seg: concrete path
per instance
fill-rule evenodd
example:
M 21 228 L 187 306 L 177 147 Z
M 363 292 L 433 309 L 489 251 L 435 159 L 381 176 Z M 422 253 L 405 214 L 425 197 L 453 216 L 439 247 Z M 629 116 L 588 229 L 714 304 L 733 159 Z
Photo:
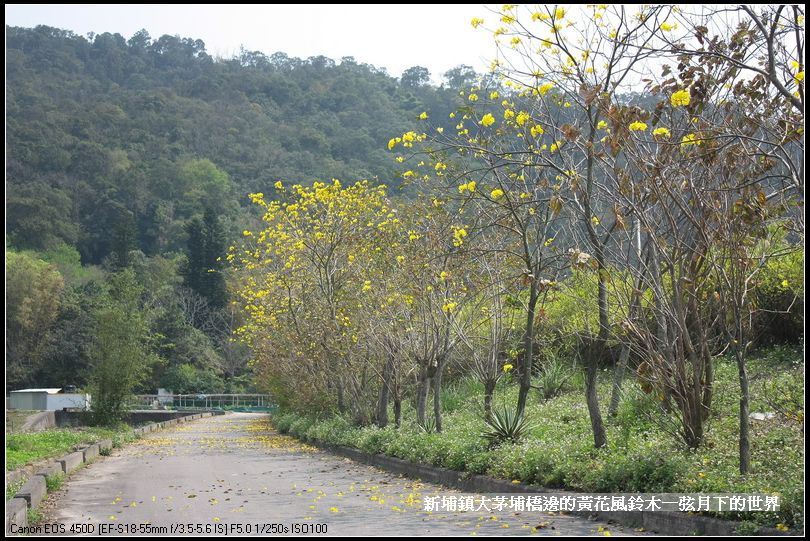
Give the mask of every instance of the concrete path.
M 485 512 L 429 513 L 422 509 L 422 497 L 463 494 L 454 490 L 404 478 L 318 450 L 272 431 L 264 414 L 235 413 L 196 421 L 156 432 L 123 448 L 74 474 L 47 504 L 44 515 L 48 521 L 65 525 L 67 532 L 92 529 L 96 536 L 103 527 L 110 533 L 194 535 L 198 534 L 325 533 L 333 535 L 466 535 L 471 534 L 606 535 L 636 534 L 634 530 L 565 515 L 542 513 Z

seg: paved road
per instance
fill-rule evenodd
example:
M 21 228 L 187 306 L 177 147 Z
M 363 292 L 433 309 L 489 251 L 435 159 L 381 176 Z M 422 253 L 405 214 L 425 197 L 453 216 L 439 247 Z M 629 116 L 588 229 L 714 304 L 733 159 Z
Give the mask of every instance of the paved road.
M 327 528 L 327 533 L 337 535 L 451 535 L 521 534 L 556 535 L 622 535 L 623 528 L 569 516 L 544 513 L 479 512 L 429 513 L 422 509 L 422 497 L 463 494 L 450 489 L 405 478 L 317 450 L 273 431 L 264 415 L 237 413 L 195 421 L 153 433 L 74 474 L 47 504 L 45 515 L 49 522 L 57 522 L 69 528 L 77 524 L 93 525 L 97 534 L 101 525 L 120 529 L 140 524 L 141 532 L 163 533 L 162 527 L 174 528 L 174 533 L 187 533 L 191 530 L 236 533 L 239 524 L 244 529 L 276 524 L 292 528 L 294 524 L 307 524 L 311 528 Z M 631 528 L 623 533 L 635 534 Z

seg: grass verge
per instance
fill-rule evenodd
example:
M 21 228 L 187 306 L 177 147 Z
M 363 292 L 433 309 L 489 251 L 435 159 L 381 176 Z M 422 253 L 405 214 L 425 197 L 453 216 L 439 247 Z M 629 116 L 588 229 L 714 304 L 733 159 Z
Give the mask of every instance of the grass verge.
M 482 388 L 471 380 L 458 382 L 443 393 L 445 431 L 439 434 L 425 432 L 410 420 L 400 428 L 357 427 L 340 415 L 317 418 L 292 412 L 282 412 L 274 416 L 274 424 L 279 431 L 312 441 L 354 447 L 373 454 L 381 453 L 406 460 L 554 488 L 592 492 L 768 493 L 782 496 L 779 512 L 721 514 L 723 518 L 739 520 L 744 530 L 766 525 L 782 529 L 802 527 L 804 519 L 803 457 L 803 367 L 800 353 L 778 348 L 760 354 L 750 361 L 752 412 L 777 412 L 775 417 L 762 421 L 751 421 L 752 471 L 747 476 L 738 474 L 738 388 L 736 366 L 725 358 L 717 361 L 713 410 L 704 446 L 694 451 L 686 450 L 670 431 L 674 419 L 663 413 L 655 397 L 641 393 L 633 380 L 625 383 L 626 394 L 616 418 L 606 420 L 609 446 L 595 450 L 581 383 L 576 379 L 559 395 L 546 401 L 534 394 L 527 410 L 533 428 L 525 441 L 491 448 L 481 435 L 486 429 L 481 416 Z M 505 384 L 497 390 L 497 403 L 516 404 L 516 387 Z M 608 401 L 611 373 L 600 374 L 599 392 L 603 408 Z M 403 414 L 403 419 L 415 418 L 410 407 Z

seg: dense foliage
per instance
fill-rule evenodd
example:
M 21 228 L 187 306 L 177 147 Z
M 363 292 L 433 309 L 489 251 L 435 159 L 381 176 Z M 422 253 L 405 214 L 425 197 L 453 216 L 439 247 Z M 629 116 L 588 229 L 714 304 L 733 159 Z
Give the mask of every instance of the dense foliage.
M 140 305 L 149 312 L 150 352 L 159 356 L 148 377 L 137 389 L 151 393 L 160 385 L 178 391 L 232 392 L 249 386 L 246 348 L 230 339 L 241 318 L 230 305 L 221 261 L 227 246 L 252 219 L 247 193 L 270 189 L 275 181 L 329 178 L 390 178 L 394 168 L 384 144 L 392 130 L 401 131 L 426 107 L 449 111 L 455 89 L 431 87 L 426 68 L 413 67 L 399 80 L 374 67 L 345 58 L 338 62 L 322 57 L 301 60 L 279 53 L 269 56 L 247 50 L 230 59 L 211 58 L 200 40 L 168 36 L 153 39 L 143 30 L 128 40 L 117 34 L 77 35 L 68 31 L 42 26 L 32 29 L 7 27 L 7 125 L 7 269 L 9 280 L 8 386 L 87 384 L 99 309 L 105 302 L 105 274 L 132 267 L 142 292 Z M 473 72 L 462 67 L 448 74 L 448 83 L 465 84 Z

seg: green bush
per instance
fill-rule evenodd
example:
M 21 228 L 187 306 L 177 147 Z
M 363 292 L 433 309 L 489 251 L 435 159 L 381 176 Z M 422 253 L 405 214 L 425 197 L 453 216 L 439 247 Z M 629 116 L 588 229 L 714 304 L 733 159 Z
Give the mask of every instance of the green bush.
M 552 356 L 541 366 L 537 372 L 534 385 L 537 389 L 542 400 L 548 400 L 557 396 L 565 390 L 569 384 L 573 372 L 567 364 L 556 356 Z
M 490 419 L 484 419 L 488 429 L 481 435 L 489 442 L 490 448 L 505 443 L 517 443 L 525 439 L 532 428 L 525 413 L 520 414 L 508 407 L 504 407 L 500 409 L 494 408 Z
M 345 445 L 352 445 L 370 454 L 381 454 L 385 453 L 389 444 L 397 437 L 396 430 L 390 426 L 382 429 L 372 426 L 359 431 L 356 438 L 353 442 L 349 441 Z
M 276 414 L 272 416 L 272 423 L 276 430 L 280 433 L 285 434 L 289 433 L 291 427 L 293 423 L 299 416 L 293 413 L 286 412 L 282 412 Z
M 633 446 L 630 450 L 615 450 L 605 451 L 600 461 L 600 467 L 592 470 L 594 476 L 587 478 L 586 484 L 595 492 L 672 492 L 678 480 L 688 468 L 688 464 L 679 454 L 660 449 L 655 445 L 642 445 Z

